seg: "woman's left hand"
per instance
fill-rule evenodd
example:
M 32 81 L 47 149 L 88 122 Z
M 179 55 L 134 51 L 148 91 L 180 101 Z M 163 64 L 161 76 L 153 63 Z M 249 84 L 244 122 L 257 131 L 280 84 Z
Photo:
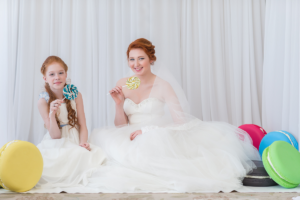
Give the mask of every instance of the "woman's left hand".
M 84 144 L 80 144 L 80 146 L 90 151 L 91 150 L 90 145 L 89 143 L 82 143 Z
M 136 136 L 142 134 L 142 131 L 140 130 L 138 130 L 130 134 L 130 138 L 131 140 L 135 139 Z

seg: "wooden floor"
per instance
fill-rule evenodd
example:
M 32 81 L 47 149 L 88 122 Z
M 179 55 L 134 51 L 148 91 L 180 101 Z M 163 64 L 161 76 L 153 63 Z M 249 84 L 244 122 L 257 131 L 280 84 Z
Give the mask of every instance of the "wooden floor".
M 290 200 L 294 197 L 300 196 L 300 193 L 241 193 L 236 192 L 232 193 L 219 193 L 209 194 L 205 193 L 183 194 L 70 194 L 66 193 L 54 194 L 19 194 L 15 193 L 5 194 L 0 194 L 0 199 L 3 200 L 9 199 L 7 200 L 89 200 L 93 199 L 114 200 L 174 200 L 172 199 L 179 200 L 233 200 L 237 199 L 244 200 Z

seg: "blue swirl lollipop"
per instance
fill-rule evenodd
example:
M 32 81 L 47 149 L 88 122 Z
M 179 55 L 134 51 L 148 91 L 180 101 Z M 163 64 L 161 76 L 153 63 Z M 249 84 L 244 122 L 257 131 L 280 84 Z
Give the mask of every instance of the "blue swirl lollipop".
M 68 84 L 64 87 L 63 91 L 63 95 L 64 95 L 66 99 L 71 100 L 75 100 L 75 97 L 76 99 L 78 95 L 78 91 L 76 86 L 72 84 Z

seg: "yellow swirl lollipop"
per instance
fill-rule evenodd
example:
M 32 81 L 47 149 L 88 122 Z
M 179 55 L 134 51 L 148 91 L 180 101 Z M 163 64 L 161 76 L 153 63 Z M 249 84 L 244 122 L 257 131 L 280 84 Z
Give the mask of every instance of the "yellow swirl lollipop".
M 141 83 L 139 78 L 137 77 L 131 77 L 126 81 L 126 85 L 129 90 L 133 90 L 138 88 L 140 86 L 140 82 Z
M 130 90 L 132 90 L 137 89 L 140 85 L 141 82 L 139 78 L 137 77 L 133 77 L 135 76 L 128 78 L 126 82 L 126 85 L 125 85 L 121 87 L 126 87 Z M 110 93 L 107 93 L 108 96 Z

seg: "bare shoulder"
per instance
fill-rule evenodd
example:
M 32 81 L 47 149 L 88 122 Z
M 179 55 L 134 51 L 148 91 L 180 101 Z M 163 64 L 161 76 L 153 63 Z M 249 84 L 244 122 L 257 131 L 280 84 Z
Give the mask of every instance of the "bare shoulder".
M 156 82 L 155 80 L 156 84 L 154 84 L 160 87 L 163 87 L 165 89 L 171 89 L 172 87 L 169 82 L 157 76 L 156 78 Z
M 48 110 L 48 104 L 44 98 L 40 98 L 38 101 L 38 109 L 40 114 L 44 121 L 45 124 L 48 118 L 49 113 Z
M 121 79 L 117 81 L 116 85 L 118 86 L 122 86 L 126 84 L 126 82 L 129 77 L 124 77 L 126 78 L 121 78 Z
M 156 79 L 154 86 L 153 84 L 153 89 L 158 91 L 159 95 L 160 93 L 164 99 L 169 99 L 169 98 L 174 96 L 175 94 L 174 90 L 171 84 L 167 81 L 157 76 Z
M 78 94 L 77 98 L 83 99 L 82 98 L 82 96 L 81 92 L 78 92 Z
M 47 109 L 48 105 L 47 101 L 43 98 L 40 98 L 38 101 L 38 106 L 39 110 L 42 109 Z
M 82 95 L 79 91 L 77 97 L 75 100 L 76 103 L 84 101 L 83 100 Z

